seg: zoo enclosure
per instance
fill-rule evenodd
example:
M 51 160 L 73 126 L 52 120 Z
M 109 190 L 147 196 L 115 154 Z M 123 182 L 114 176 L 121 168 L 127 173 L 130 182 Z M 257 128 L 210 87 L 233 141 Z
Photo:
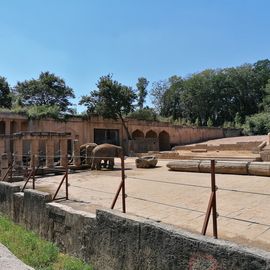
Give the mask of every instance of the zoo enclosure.
M 235 220 L 251 224 L 258 224 L 270 227 L 270 224 L 264 224 L 260 222 L 223 215 L 219 215 L 217 212 L 217 187 L 215 181 L 216 174 L 215 173 L 215 161 L 211 159 L 211 190 L 208 205 L 206 212 L 196 209 L 178 206 L 188 211 L 205 214 L 205 217 L 201 232 L 204 236 L 206 233 L 211 214 L 212 214 L 213 228 L 213 234 L 216 239 L 218 236 L 218 231 L 217 222 L 218 216 L 228 219 Z M 58 185 L 53 197 L 54 200 L 65 199 L 69 199 L 69 187 L 72 188 L 72 184 L 69 183 L 69 174 L 72 167 L 70 163 L 71 157 L 67 156 L 63 157 L 59 156 L 56 158 L 65 160 L 66 167 L 55 166 L 54 168 L 49 168 L 51 173 L 64 174 Z M 32 184 L 31 188 L 35 189 L 37 171 L 44 169 L 40 165 L 36 165 L 35 161 L 44 159 L 44 156 L 38 156 L 32 155 L 28 157 L 28 166 L 25 167 L 24 176 L 25 183 L 22 188 L 22 192 L 30 182 Z M 121 165 L 120 184 L 115 194 L 111 205 L 110 206 L 113 210 L 121 192 L 122 211 L 126 213 L 126 198 L 131 197 L 126 194 L 126 189 L 125 160 L 123 155 L 121 158 Z M 16 155 L 13 155 L 4 174 L 2 174 L 2 181 L 12 180 L 14 173 Z M 219 188 L 219 191 L 225 191 L 250 194 L 254 194 L 262 196 L 270 196 L 268 193 L 245 191 L 233 189 Z M 209 186 L 199 185 L 195 185 L 187 183 L 174 183 L 178 185 L 187 186 L 203 189 L 209 189 Z M 65 196 L 63 197 L 57 198 L 58 193 L 63 185 L 65 185 Z M 151 181 L 148 179 L 139 178 L 133 177 L 128 177 L 140 181 Z M 8 161 L 7 157 L 3 154 L 1 164 L 4 164 L 3 160 Z M 143 198 L 133 196 L 132 198 L 139 200 Z M 82 156 L 72 157 L 73 158 L 83 158 Z M 165 181 L 157 180 L 160 182 L 165 183 Z M 3 167 L 1 171 L 3 171 Z

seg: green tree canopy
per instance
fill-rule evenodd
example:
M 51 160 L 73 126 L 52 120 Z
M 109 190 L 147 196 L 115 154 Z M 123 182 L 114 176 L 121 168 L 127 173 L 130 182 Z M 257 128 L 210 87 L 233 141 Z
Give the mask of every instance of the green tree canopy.
M 186 78 L 182 79 L 176 76 L 171 77 L 167 80 L 160 81 L 153 83 L 152 94 L 155 107 L 161 116 L 168 117 L 175 119 L 185 119 L 193 123 L 197 123 L 206 126 L 209 118 L 213 122 L 213 126 L 221 126 L 226 122 L 230 122 L 234 123 L 237 118 L 237 126 L 242 125 L 245 121 L 245 117 L 261 112 L 262 108 L 265 110 L 270 107 L 270 87 L 266 85 L 270 77 L 270 60 L 263 60 L 252 64 L 246 64 L 235 68 L 215 69 L 210 69 L 197 73 L 191 75 Z
M 136 85 L 137 89 L 138 105 L 139 109 L 143 109 L 143 105 L 145 101 L 145 99 L 147 95 L 147 87 L 149 83 L 149 82 L 146 78 L 142 77 L 141 77 L 137 79 L 139 80 L 138 81 Z
M 12 102 L 11 96 L 10 89 L 9 85 L 6 79 L 6 78 L 0 76 L 0 107 L 3 108 L 11 108 Z
M 120 119 L 123 125 L 129 139 L 131 139 L 129 132 L 125 124 L 124 117 L 134 110 L 134 102 L 136 98 L 136 94 L 134 92 L 131 87 L 126 86 L 112 79 L 112 75 L 109 74 L 100 78 L 97 84 L 97 90 L 91 91 L 90 96 L 83 96 L 79 103 L 82 105 L 86 105 L 88 113 L 97 113 L 105 118 L 114 119 Z
M 66 112 L 70 110 L 68 106 L 72 105 L 69 100 L 70 98 L 74 98 L 75 96 L 72 88 L 68 87 L 63 79 L 59 77 L 52 73 L 46 72 L 42 72 L 39 76 L 39 78 L 21 82 L 18 82 L 14 89 L 17 97 L 20 101 L 23 106 L 41 105 L 52 106 L 57 105 L 60 109 L 61 112 Z
M 153 108 L 145 107 L 146 108 L 136 110 L 128 115 L 129 118 L 140 120 L 152 121 L 156 121 L 158 120 L 158 116 L 154 109 Z

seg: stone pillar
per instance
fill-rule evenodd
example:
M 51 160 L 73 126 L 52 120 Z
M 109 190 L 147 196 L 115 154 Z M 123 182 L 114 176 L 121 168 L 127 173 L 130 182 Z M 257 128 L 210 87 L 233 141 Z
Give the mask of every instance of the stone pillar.
M 3 178 L 7 172 L 9 163 L 8 160 L 8 155 L 5 153 L 6 154 L 2 154 L 1 157 L 1 180 L 3 180 Z
M 50 168 L 54 167 L 54 140 L 51 138 L 46 141 L 46 167 Z
M 9 157 L 11 156 L 10 149 L 10 137 L 9 139 L 11 128 L 11 121 L 9 120 L 5 120 L 5 135 L 7 136 L 6 141 L 6 150 L 5 148 L 7 155 L 8 153 Z
M 270 145 L 270 133 L 268 133 L 268 145 Z
M 0 138 L 0 155 L 4 153 L 5 153 L 5 140 L 2 138 Z
M 60 139 L 60 166 L 66 167 L 68 162 L 67 157 L 67 139 Z
M 39 141 L 36 139 L 32 139 L 31 142 L 31 149 L 30 154 L 31 152 L 30 160 L 31 158 L 30 162 L 30 166 L 33 167 L 33 163 L 34 163 L 36 168 L 38 166 L 38 162 L 39 146 Z M 33 161 L 33 155 L 35 156 Z
M 9 120 L 5 120 L 5 135 L 10 135 L 11 129 L 11 121 Z
M 79 140 L 73 140 L 73 164 L 76 166 L 80 166 L 81 161 L 80 160 L 80 151 Z
M 15 140 L 14 138 L 13 144 L 14 148 L 14 152 L 15 156 L 14 155 L 15 162 L 15 166 L 18 167 L 22 167 L 23 164 L 22 163 L 23 147 L 23 140 L 20 138 L 16 138 Z

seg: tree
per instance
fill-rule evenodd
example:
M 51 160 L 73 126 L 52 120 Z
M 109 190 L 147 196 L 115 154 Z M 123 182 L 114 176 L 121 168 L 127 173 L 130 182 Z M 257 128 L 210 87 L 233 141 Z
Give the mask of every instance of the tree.
M 15 88 L 15 93 L 20 100 L 23 106 L 28 106 L 35 105 L 39 106 L 42 105 L 51 106 L 58 105 L 61 112 L 65 112 L 69 111 L 69 106 L 72 105 L 69 100 L 69 98 L 75 98 L 75 96 L 72 88 L 68 87 L 63 79 L 59 77 L 52 73 L 46 72 L 42 72 L 37 79 L 32 79 L 28 81 L 27 80 L 23 82 L 18 82 Z
M 90 96 L 83 96 L 79 104 L 87 106 L 87 111 L 90 115 L 92 113 L 96 113 L 106 118 L 113 119 L 115 120 L 120 119 L 126 132 L 128 139 L 131 140 L 130 134 L 124 120 L 124 116 L 133 111 L 134 107 L 133 103 L 136 99 L 136 95 L 132 89 L 132 88 L 121 84 L 118 82 L 112 79 L 112 75 L 109 75 L 101 77 L 98 82 L 97 85 L 98 90 L 95 90 L 90 93 Z
M 162 107 L 163 101 L 163 97 L 165 93 L 169 88 L 169 84 L 167 80 L 161 80 L 153 83 L 151 91 L 152 101 L 154 105 L 157 112 L 160 113 Z
M 147 89 L 146 89 L 149 83 L 149 82 L 146 78 L 142 77 L 138 78 L 138 81 L 136 85 L 137 89 L 138 105 L 139 109 L 143 109 L 143 105 L 145 101 L 145 99 L 147 95 Z
M 168 88 L 163 95 L 162 99 L 160 100 L 162 101 L 160 111 L 161 116 L 170 117 L 171 115 L 174 120 L 175 120 L 183 117 L 184 105 L 182 98 L 183 94 L 183 81 L 181 77 L 175 76 L 173 76 L 168 79 Z
M 12 104 L 11 94 L 10 92 L 10 88 L 8 83 L 6 79 L 6 78 L 0 76 L 0 107 L 2 108 L 6 108 L 10 109 Z
M 140 120 L 153 121 L 157 121 L 158 116 L 154 109 L 147 106 L 145 108 L 136 110 L 136 111 L 132 112 L 127 116 L 130 118 Z
M 265 87 L 264 90 L 263 106 L 264 111 L 270 112 L 270 80 L 268 80 L 268 82 Z

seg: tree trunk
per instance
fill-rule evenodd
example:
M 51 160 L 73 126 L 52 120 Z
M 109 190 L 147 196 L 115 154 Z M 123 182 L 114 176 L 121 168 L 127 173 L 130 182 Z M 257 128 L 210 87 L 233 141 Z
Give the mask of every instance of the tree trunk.
M 119 115 L 119 117 L 122 122 L 122 124 L 125 130 L 128 140 L 131 140 L 132 138 L 127 127 L 123 118 L 122 115 Z

